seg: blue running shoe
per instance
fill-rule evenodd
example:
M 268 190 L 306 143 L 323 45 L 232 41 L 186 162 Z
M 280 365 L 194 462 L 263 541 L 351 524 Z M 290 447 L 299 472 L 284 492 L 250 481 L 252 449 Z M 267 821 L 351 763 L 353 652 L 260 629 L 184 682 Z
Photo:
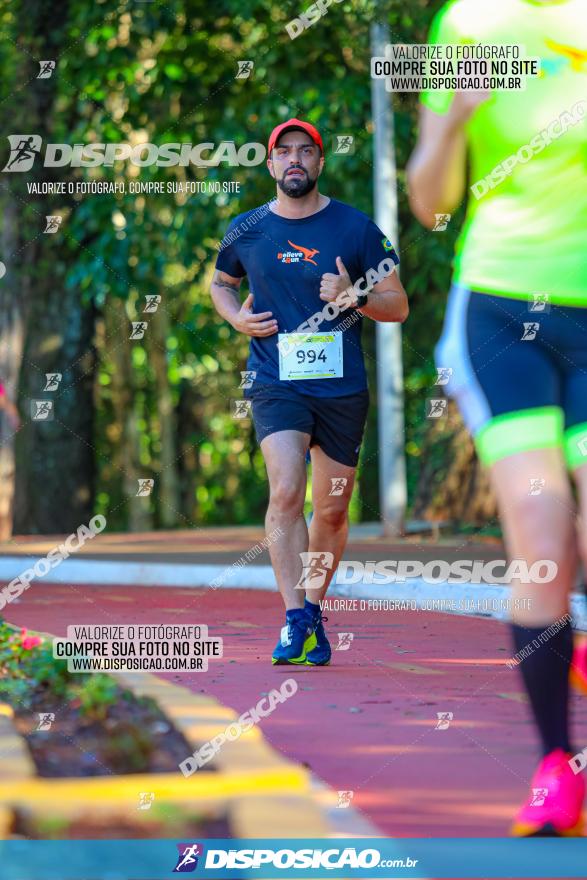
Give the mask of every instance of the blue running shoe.
M 331 658 L 331 647 L 325 632 L 323 621 L 327 621 L 328 617 L 323 617 L 321 613 L 320 607 L 306 601 L 305 606 L 306 611 L 310 615 L 314 633 L 317 641 L 316 647 L 307 653 L 307 661 L 312 665 L 329 665 Z
M 281 632 L 280 640 L 277 644 L 272 656 L 272 665 L 311 665 L 307 659 L 307 654 L 317 646 L 317 639 L 313 628 L 312 621 L 304 609 L 295 609 L 286 612 L 286 623 Z

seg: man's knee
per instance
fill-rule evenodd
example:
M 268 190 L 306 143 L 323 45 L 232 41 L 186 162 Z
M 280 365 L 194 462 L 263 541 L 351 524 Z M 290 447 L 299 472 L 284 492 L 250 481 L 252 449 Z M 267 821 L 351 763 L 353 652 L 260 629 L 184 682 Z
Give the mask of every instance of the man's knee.
M 316 507 L 313 512 L 314 517 L 318 520 L 326 527 L 332 530 L 340 530 L 348 523 L 348 505 L 323 504 Z
M 270 486 L 270 507 L 275 511 L 280 513 L 297 515 L 302 512 L 305 498 L 305 484 L 292 480 L 281 480 Z

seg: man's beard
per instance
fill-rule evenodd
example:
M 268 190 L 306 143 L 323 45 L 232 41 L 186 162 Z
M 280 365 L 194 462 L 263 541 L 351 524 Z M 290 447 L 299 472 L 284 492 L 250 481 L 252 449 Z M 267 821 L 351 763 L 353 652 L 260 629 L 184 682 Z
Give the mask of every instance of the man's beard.
M 286 174 L 282 179 L 277 181 L 277 185 L 286 196 L 293 198 L 301 198 L 313 190 L 317 182 L 317 178 L 313 180 L 305 170 L 304 176 L 298 175 L 290 175 Z

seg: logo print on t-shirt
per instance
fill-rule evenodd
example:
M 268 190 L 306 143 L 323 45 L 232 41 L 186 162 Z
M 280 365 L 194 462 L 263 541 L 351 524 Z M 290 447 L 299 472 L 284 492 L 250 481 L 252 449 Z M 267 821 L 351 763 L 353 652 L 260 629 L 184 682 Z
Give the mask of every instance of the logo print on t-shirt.
M 297 263 L 301 261 L 312 263 L 315 267 L 317 264 L 312 258 L 318 254 L 320 250 L 314 249 L 309 249 L 294 243 L 288 240 L 288 244 L 296 250 L 292 251 L 279 252 L 276 257 L 283 263 Z

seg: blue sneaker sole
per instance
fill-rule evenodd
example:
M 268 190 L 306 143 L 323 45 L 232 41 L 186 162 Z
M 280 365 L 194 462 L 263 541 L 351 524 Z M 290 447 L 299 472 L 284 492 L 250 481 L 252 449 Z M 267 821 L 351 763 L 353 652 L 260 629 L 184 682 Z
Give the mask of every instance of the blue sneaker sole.
M 300 657 L 294 658 L 276 657 L 272 656 L 272 665 L 316 665 L 307 659 L 307 655 L 316 648 L 316 638 L 314 634 L 311 634 L 304 643 L 303 653 Z M 311 646 L 308 651 L 309 644 Z
M 311 661 L 307 659 L 303 660 L 289 660 L 278 658 L 272 658 L 272 665 L 291 665 L 300 666 L 302 665 L 311 666 L 328 665 L 329 661 L 326 663 L 316 663 Z

